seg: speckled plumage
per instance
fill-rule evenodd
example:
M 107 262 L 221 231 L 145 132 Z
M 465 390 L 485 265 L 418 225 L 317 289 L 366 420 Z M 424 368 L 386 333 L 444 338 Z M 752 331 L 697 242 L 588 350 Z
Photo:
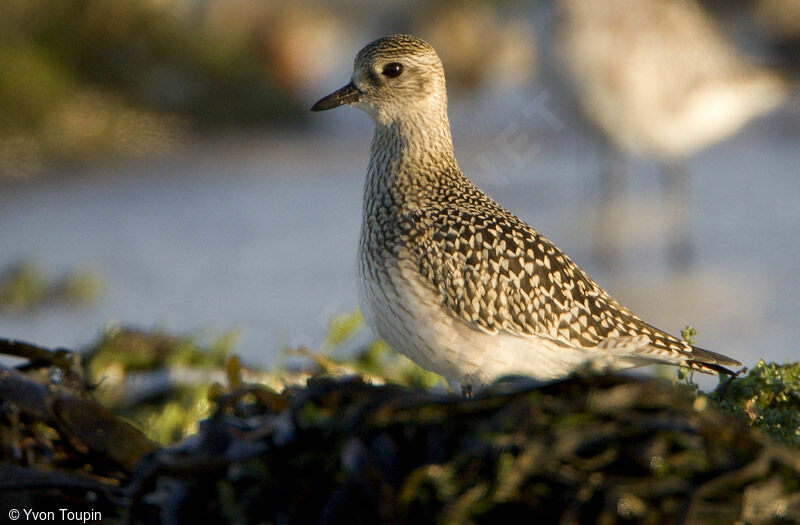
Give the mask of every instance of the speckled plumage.
M 739 365 L 734 359 L 693 347 L 648 324 L 613 299 L 546 238 L 490 198 L 463 175 L 454 157 L 447 115 L 445 81 L 441 63 L 430 45 L 411 36 L 395 35 L 375 41 L 358 53 L 351 84 L 317 103 L 314 110 L 327 109 L 346 103 L 358 106 L 373 117 L 375 128 L 365 189 L 358 267 L 361 305 L 368 323 L 381 338 L 416 362 L 469 389 L 477 388 L 505 374 L 524 374 L 544 380 L 557 378 L 597 363 L 614 370 L 658 362 L 688 366 L 701 371 L 724 371 L 721 365 Z M 402 72 L 396 76 L 384 75 L 388 64 L 402 64 Z

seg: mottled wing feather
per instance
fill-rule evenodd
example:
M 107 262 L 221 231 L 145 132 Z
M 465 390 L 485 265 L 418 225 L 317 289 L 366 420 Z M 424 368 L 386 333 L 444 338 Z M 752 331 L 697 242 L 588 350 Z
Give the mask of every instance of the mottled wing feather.
M 498 205 L 468 181 L 465 186 L 449 194 L 447 208 L 431 207 L 420 218 L 414 229 L 428 231 L 423 242 L 416 243 L 416 257 L 421 271 L 442 296 L 446 307 L 465 321 L 487 332 L 503 331 L 521 335 L 542 335 L 578 347 L 593 347 L 612 337 L 646 335 L 653 342 L 641 357 L 651 351 L 654 359 L 665 356 L 693 358 L 690 345 L 646 323 L 612 298 L 552 243 L 522 221 Z

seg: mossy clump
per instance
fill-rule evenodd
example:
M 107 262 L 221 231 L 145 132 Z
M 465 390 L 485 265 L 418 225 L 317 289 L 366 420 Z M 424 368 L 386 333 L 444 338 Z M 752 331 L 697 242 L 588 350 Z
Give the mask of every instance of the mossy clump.
M 0 312 L 15 314 L 24 314 L 52 304 L 61 304 L 84 307 L 93 305 L 102 297 L 105 286 L 103 280 L 96 271 L 85 268 L 78 268 L 59 278 L 52 277 L 39 265 L 31 261 L 22 261 L 8 267 L 0 276 Z
M 124 417 L 135 422 L 149 438 L 160 443 L 170 443 L 196 432 L 198 421 L 208 416 L 212 407 L 207 397 L 209 388 L 215 381 L 223 379 L 225 362 L 235 343 L 236 332 L 226 333 L 205 345 L 193 337 L 175 336 L 160 332 L 150 332 L 113 326 L 87 351 L 84 361 L 88 379 L 98 385 L 94 394 L 103 404 Z
M 764 433 L 781 442 L 796 447 L 800 447 L 800 362 L 780 364 L 761 361 L 745 376 L 735 380 L 730 384 L 724 397 L 719 404 L 722 408 L 739 416 L 753 426 L 760 428 Z
M 0 277 L 0 310 L 9 313 L 21 313 L 32 309 L 43 302 L 48 287 L 46 274 L 38 266 L 27 263 L 21 263 L 8 268 Z

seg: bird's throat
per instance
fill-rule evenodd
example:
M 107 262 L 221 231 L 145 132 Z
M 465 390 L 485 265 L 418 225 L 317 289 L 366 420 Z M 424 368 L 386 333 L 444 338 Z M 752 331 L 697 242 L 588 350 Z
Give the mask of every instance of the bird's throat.
M 369 177 L 377 177 L 383 179 L 383 184 L 389 184 L 390 180 L 405 179 L 395 181 L 415 184 L 430 184 L 438 177 L 438 173 L 456 166 L 449 124 L 445 113 L 444 117 L 428 119 L 421 117 L 396 120 L 386 125 L 376 123 L 370 151 Z

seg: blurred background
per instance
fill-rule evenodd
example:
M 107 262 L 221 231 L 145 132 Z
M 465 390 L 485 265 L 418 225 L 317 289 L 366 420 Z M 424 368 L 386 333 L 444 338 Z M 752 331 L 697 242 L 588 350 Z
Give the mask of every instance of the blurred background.
M 332 319 L 356 308 L 355 262 L 363 183 L 372 125 L 366 115 L 347 108 L 315 115 L 307 111 L 313 102 L 349 81 L 354 54 L 369 41 L 389 33 L 410 32 L 431 42 L 441 55 L 447 75 L 455 147 L 462 169 L 492 196 L 550 238 L 618 299 L 651 322 L 676 334 L 689 324 L 697 329 L 696 343 L 753 365 L 759 358 L 778 361 L 800 358 L 800 98 L 796 81 L 800 59 L 800 3 L 796 0 L 723 1 L 637 0 L 504 2 L 452 1 L 418 2 L 211 0 L 5 0 L 0 19 L 0 336 L 51 346 L 84 347 L 110 324 L 165 328 L 171 332 L 209 334 L 236 329 L 244 360 L 270 366 L 285 346 L 321 346 Z

